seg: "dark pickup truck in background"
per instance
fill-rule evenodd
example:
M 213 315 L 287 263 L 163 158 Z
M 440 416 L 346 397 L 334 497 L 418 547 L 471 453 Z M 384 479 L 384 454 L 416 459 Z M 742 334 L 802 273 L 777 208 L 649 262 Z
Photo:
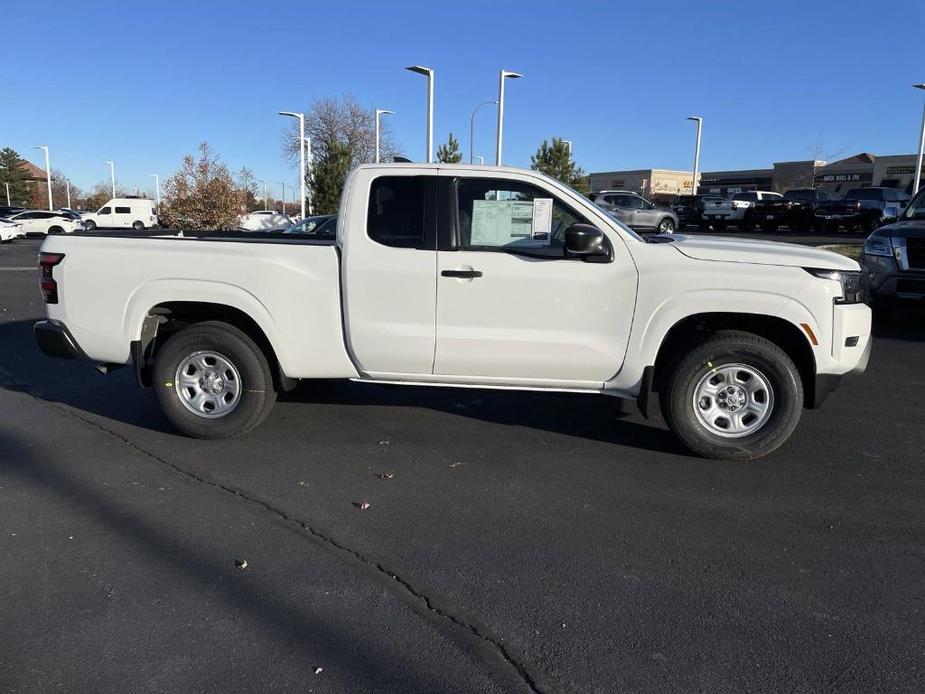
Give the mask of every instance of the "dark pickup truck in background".
M 726 198 L 720 196 L 705 194 L 699 194 L 695 195 L 679 195 L 671 205 L 671 208 L 678 218 L 680 227 L 682 228 L 687 225 L 697 225 L 706 230 L 708 224 L 704 218 L 704 211 L 705 201 L 710 200 L 722 201 Z
M 859 229 L 870 232 L 876 229 L 883 224 L 898 218 L 909 202 L 909 197 L 903 190 L 881 187 L 870 187 L 849 190 L 843 200 L 834 200 L 817 205 L 815 214 L 817 227 L 833 231 L 843 226 L 848 231 Z
M 865 275 L 863 279 L 870 298 L 888 309 L 895 299 L 925 301 L 925 189 L 922 189 L 902 211 L 895 222 L 878 228 L 865 241 L 861 263 Z
M 781 226 L 788 226 L 791 231 L 798 232 L 810 231 L 816 224 L 816 208 L 831 201 L 828 194 L 824 191 L 813 189 L 796 189 L 785 192 L 782 199 L 761 200 L 756 202 L 752 210 L 752 221 L 766 232 L 775 232 Z

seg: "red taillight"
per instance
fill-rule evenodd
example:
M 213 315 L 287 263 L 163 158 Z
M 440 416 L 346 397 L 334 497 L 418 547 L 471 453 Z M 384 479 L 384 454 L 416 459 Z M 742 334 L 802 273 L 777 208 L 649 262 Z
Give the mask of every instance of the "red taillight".
M 40 281 L 40 287 L 46 303 L 49 304 L 54 304 L 58 303 L 58 298 L 57 283 L 53 277 L 53 268 L 63 260 L 64 254 L 42 252 L 39 257 Z

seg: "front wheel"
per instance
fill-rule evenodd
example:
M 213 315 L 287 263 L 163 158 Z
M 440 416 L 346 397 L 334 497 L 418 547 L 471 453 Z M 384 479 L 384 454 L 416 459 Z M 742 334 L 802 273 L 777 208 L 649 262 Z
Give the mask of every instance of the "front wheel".
M 97 224 L 92 220 L 87 220 L 85 223 L 85 230 L 89 231 L 93 231 L 97 228 Z
M 166 417 L 180 432 L 196 438 L 213 439 L 234 437 L 245 434 L 264 420 L 272 408 L 276 398 L 271 369 L 264 354 L 249 336 L 232 325 L 215 320 L 192 325 L 174 334 L 157 353 L 153 373 L 157 398 Z
M 659 233 L 664 234 L 671 234 L 675 232 L 676 226 L 674 220 L 668 217 L 662 219 L 659 223 L 657 228 Z
M 752 460 L 773 452 L 789 438 L 798 423 L 803 405 L 803 388 L 799 372 L 790 357 L 775 344 L 754 334 L 734 331 L 721 331 L 683 357 L 671 371 L 662 390 L 662 410 L 669 427 L 690 450 L 704 457 L 722 460 Z

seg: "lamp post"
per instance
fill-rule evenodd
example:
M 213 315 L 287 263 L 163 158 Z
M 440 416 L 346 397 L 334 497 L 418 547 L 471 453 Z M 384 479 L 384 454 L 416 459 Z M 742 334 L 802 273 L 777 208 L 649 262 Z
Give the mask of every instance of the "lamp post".
M 412 72 L 426 76 L 428 80 L 427 95 L 427 106 L 426 147 L 427 163 L 433 163 L 433 129 L 434 107 L 434 69 L 422 66 L 416 65 L 405 68 Z
M 7 206 L 11 206 L 10 194 L 9 189 L 9 183 L 5 181 L 6 196 L 7 202 Z
M 302 218 L 305 218 L 306 208 L 306 204 L 305 200 L 306 196 L 305 183 L 306 168 L 305 151 L 305 114 L 294 112 L 279 112 L 279 115 L 297 118 L 299 122 L 300 167 L 300 171 L 301 213 Z
M 285 182 L 278 182 L 282 187 L 282 211 L 284 215 L 286 212 L 286 186 Z
M 263 191 L 264 211 L 267 211 L 268 208 L 267 197 L 268 199 L 267 184 L 266 180 L 258 180 L 257 182 L 263 184 Z
M 480 103 L 474 108 L 470 117 L 470 163 L 474 163 L 474 119 L 479 109 L 488 104 L 497 104 L 497 100 L 488 100 Z
M 524 76 L 519 73 L 508 71 L 502 69 L 499 73 L 499 92 L 498 103 L 497 132 L 496 165 L 501 167 L 502 161 L 503 128 L 504 108 L 505 78 L 517 79 Z
M 114 161 L 107 161 L 103 163 L 109 164 L 111 171 L 111 179 L 112 197 L 115 198 L 116 196 L 116 189 L 114 171 Z
M 159 207 L 161 202 L 160 190 L 159 181 L 159 174 L 150 174 L 155 180 L 156 205 Z
M 686 119 L 697 123 L 696 138 L 693 173 L 692 186 L 692 195 L 696 195 L 698 188 L 698 180 L 700 153 L 702 126 L 703 118 L 699 116 L 691 116 Z
M 925 153 L 925 108 L 923 108 L 923 114 L 921 131 L 915 176 L 913 183 L 913 196 L 917 193 L 920 187 L 920 183 L 923 163 L 923 153 Z M 925 90 L 925 82 L 913 85 L 915 88 Z
M 478 159 L 480 165 L 484 165 L 484 157 L 479 155 L 474 155 L 476 156 L 472 157 L 470 163 L 474 163 L 474 159 Z
M 66 194 L 66 204 L 68 209 L 71 209 L 71 197 L 70 192 L 69 179 L 65 178 Z
M 389 114 L 394 115 L 395 112 L 391 110 L 381 109 L 375 109 L 375 163 L 380 163 L 380 117 L 385 114 Z
M 571 140 L 561 139 L 560 141 L 566 145 L 567 145 L 567 150 L 569 159 L 571 159 L 573 142 Z
M 52 197 L 51 175 L 50 170 L 50 162 L 49 147 L 46 145 L 33 146 L 35 148 L 44 150 L 45 156 L 45 163 L 48 200 L 48 209 L 53 210 Z

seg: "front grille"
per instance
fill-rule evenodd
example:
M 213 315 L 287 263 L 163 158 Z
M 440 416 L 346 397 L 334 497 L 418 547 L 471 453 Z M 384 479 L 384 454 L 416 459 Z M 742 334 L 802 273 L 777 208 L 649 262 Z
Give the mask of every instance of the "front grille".
M 911 279 L 897 279 L 896 292 L 899 294 L 908 294 L 925 295 L 925 280 Z
M 925 269 L 925 238 L 906 238 L 906 246 L 908 265 L 910 269 Z

